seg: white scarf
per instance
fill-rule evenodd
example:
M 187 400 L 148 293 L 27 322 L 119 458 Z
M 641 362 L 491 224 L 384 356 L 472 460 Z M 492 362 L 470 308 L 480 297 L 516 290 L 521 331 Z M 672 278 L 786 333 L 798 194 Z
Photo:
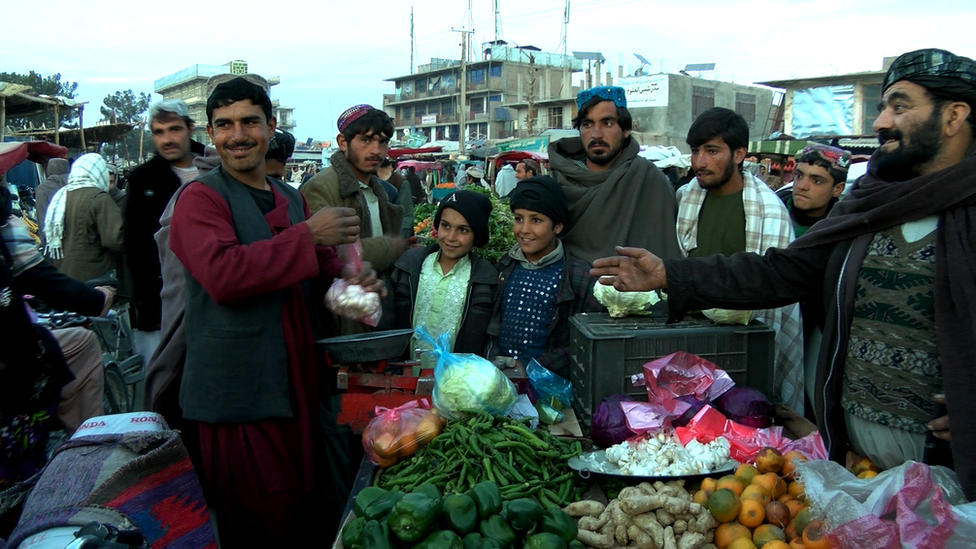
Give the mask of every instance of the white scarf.
M 94 152 L 82 156 L 73 163 L 69 174 L 67 184 L 56 192 L 52 198 L 45 216 L 44 229 L 46 243 L 45 253 L 53 259 L 63 259 L 62 243 L 64 228 L 67 197 L 67 193 L 73 190 L 88 187 L 93 187 L 108 193 L 108 166 L 102 157 Z

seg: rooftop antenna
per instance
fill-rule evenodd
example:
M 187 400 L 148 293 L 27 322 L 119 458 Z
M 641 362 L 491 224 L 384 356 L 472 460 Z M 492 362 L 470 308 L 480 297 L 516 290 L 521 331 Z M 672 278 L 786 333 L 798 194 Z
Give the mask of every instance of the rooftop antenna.
M 474 32 L 473 15 L 473 0 L 468 0 L 468 29 L 472 32 L 466 33 L 467 49 L 467 61 L 474 61 L 473 52 L 473 36 Z
M 494 32 L 494 41 L 496 42 L 501 39 L 502 35 L 502 30 L 500 12 L 500 0 L 493 0 L 494 14 L 494 21 L 495 25 Z
M 414 9 L 411 5 L 410 20 L 410 38 L 411 42 L 410 61 L 410 74 L 414 74 L 415 66 L 416 39 L 414 28 Z

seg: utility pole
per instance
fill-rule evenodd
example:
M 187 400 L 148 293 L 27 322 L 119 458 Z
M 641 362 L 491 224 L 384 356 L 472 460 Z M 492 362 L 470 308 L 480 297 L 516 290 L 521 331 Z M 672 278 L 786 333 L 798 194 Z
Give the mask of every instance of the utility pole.
M 534 130 L 536 118 L 537 118 L 534 111 L 534 90 L 536 79 L 534 63 L 534 54 L 528 54 L 529 60 L 529 88 L 528 93 L 527 132 L 527 137 L 532 137 Z
M 469 31 L 467 35 L 466 34 L 468 44 L 467 47 L 467 51 L 468 55 L 471 55 L 473 51 L 473 31 L 474 27 L 473 20 L 473 0 L 468 0 L 468 27 Z
M 570 15 L 570 0 L 565 0 L 564 15 L 564 19 L 561 32 L 560 43 L 562 47 L 562 54 L 567 56 L 568 46 L 568 27 Z
M 410 39 L 411 43 L 410 60 L 410 74 L 413 74 L 415 65 L 414 62 L 414 53 L 416 48 L 414 28 L 414 13 L 413 6 L 411 6 L 410 19 Z
M 467 30 L 463 29 L 457 30 L 452 29 L 453 32 L 458 32 L 462 34 L 461 49 L 460 85 L 459 116 L 459 155 L 464 155 L 466 150 L 465 137 L 467 117 L 466 90 L 466 79 L 467 81 L 466 68 L 467 42 L 471 34 L 473 34 L 473 30 Z
M 494 39 L 496 42 L 501 39 L 502 33 L 501 29 L 500 6 L 500 0 L 493 0 L 494 10 L 494 20 L 495 24 L 494 35 Z

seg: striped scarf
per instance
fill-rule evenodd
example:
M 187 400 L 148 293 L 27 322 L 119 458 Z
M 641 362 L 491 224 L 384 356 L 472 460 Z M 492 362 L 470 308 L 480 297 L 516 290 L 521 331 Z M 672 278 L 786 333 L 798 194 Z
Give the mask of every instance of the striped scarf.
M 88 187 L 94 187 L 103 191 L 108 192 L 108 166 L 100 154 L 90 153 L 79 157 L 72 165 L 67 184 L 58 190 L 52 198 L 44 219 L 44 230 L 46 243 L 45 254 L 54 259 L 63 259 L 62 241 L 64 232 L 67 193 L 73 190 Z

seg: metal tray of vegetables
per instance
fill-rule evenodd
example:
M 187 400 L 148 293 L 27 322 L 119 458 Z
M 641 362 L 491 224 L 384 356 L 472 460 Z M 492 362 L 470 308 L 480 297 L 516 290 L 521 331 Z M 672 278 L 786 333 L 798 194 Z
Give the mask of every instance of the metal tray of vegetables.
M 567 464 L 585 478 L 592 474 L 640 482 L 648 481 L 684 479 L 689 481 L 700 480 L 706 477 L 732 474 L 740 464 L 729 456 L 729 444 L 727 439 L 720 437 L 704 445 L 693 439 L 685 446 L 672 436 L 661 433 L 647 438 L 628 440 L 604 450 L 597 450 L 570 459 Z

